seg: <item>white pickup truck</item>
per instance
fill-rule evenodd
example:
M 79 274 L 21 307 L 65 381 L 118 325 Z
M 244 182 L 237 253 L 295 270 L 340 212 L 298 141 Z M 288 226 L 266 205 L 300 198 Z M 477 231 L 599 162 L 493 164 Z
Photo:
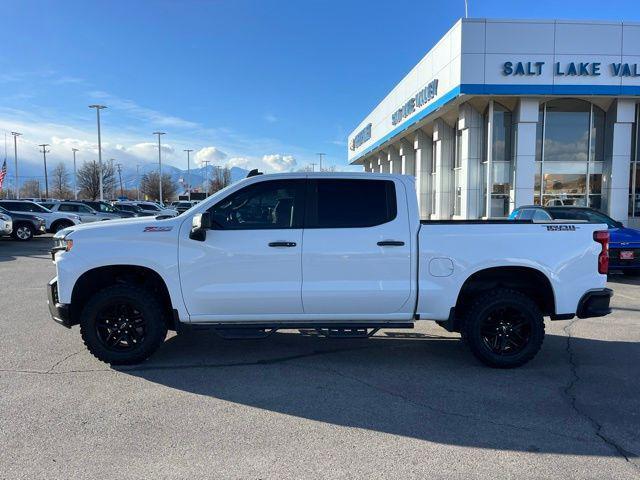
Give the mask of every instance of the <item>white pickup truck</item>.
M 83 340 L 95 357 L 112 364 L 129 364 L 144 361 L 163 343 L 168 330 L 209 327 L 225 337 L 262 337 L 280 329 L 315 329 L 326 336 L 367 336 L 381 328 L 412 328 L 416 321 L 433 320 L 449 331 L 460 332 L 477 358 L 491 367 L 516 367 L 532 359 L 544 342 L 544 315 L 556 320 L 601 316 L 610 313 L 611 290 L 605 287 L 608 258 L 608 234 L 606 225 L 579 223 L 535 223 L 528 221 L 420 221 L 413 178 L 407 176 L 353 173 L 326 174 L 298 173 L 253 176 L 223 189 L 177 217 L 167 219 L 147 217 L 74 226 L 56 233 L 52 253 L 58 274 L 49 284 L 49 309 L 54 320 L 68 327 L 79 324 Z

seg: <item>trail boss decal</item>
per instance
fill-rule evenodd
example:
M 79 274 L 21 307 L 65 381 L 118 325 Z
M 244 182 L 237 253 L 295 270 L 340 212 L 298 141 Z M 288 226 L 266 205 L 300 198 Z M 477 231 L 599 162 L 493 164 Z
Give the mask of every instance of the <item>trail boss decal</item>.
M 166 232 L 171 231 L 173 227 L 171 226 L 160 227 L 156 226 L 149 226 L 144 228 L 144 232 Z
M 545 226 L 547 231 L 574 231 L 576 230 L 576 226 L 574 225 L 547 225 Z

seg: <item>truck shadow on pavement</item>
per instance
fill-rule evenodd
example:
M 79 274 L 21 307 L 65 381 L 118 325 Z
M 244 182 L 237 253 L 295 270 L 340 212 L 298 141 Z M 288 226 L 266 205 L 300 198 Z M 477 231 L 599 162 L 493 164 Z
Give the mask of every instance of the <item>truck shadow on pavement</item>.
M 381 333 L 371 339 L 326 339 L 289 332 L 279 333 L 265 340 L 224 340 L 209 331 L 171 337 L 153 358 L 142 366 L 117 368 L 121 372 L 178 390 L 295 417 L 342 427 L 368 430 L 444 444 L 492 449 L 579 455 L 618 456 L 637 465 L 637 455 L 640 451 L 640 386 L 638 380 L 640 360 L 640 343 L 614 342 L 548 335 L 542 350 L 533 361 L 521 368 L 512 370 L 493 370 L 478 364 L 457 337 L 445 333 L 441 336 L 410 333 Z M 216 416 L 211 411 L 211 432 L 215 436 Z M 267 421 L 277 421 L 278 417 L 264 416 Z

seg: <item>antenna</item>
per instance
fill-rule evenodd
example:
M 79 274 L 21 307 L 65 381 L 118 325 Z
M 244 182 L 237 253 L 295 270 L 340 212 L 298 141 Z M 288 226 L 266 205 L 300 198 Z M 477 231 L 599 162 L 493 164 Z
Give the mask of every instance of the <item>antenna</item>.
M 466 0 L 464 1 L 465 5 L 465 18 L 468 18 L 468 1 Z

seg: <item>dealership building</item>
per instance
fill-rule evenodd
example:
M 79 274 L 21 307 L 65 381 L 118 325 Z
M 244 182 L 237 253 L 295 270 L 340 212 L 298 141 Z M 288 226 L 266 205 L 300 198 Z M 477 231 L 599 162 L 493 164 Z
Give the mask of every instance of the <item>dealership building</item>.
M 421 214 L 423 219 L 468 219 L 505 217 L 517 206 L 533 204 L 592 206 L 630 225 L 640 225 L 640 161 L 638 141 L 640 90 L 640 24 L 619 22 L 462 19 L 456 23 L 426 55 L 366 117 L 349 136 L 348 153 L 350 164 L 363 166 L 366 171 L 399 173 L 415 175 Z

